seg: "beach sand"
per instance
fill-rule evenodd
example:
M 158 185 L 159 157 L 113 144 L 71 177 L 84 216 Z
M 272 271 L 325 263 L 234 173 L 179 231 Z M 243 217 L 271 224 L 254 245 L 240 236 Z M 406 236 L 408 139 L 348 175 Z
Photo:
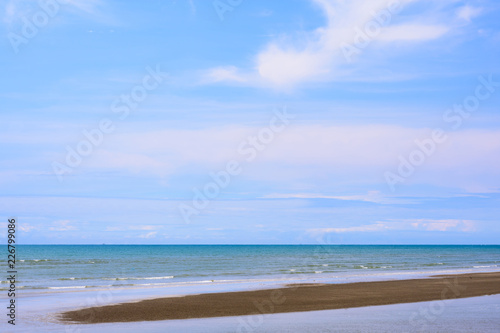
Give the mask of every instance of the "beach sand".
M 500 294 L 500 272 L 451 275 L 442 275 L 421 279 L 399 280 L 337 284 L 298 284 L 280 288 L 261 290 L 202 294 L 179 297 L 161 298 L 82 309 L 61 313 L 60 321 L 86 324 L 101 323 L 145 321 L 176 319 L 201 318 L 296 312 L 336 309 L 438 300 L 443 300 L 487 295 Z

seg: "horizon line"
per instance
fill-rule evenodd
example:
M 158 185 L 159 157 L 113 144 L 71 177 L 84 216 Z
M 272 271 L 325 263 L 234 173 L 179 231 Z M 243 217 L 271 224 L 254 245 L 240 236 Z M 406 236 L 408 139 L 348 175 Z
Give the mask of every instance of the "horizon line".
M 115 243 L 91 243 L 87 244 L 17 244 L 17 246 L 29 245 L 30 246 L 42 246 L 51 245 L 62 246 L 75 245 L 80 246 L 87 245 L 100 246 L 119 245 L 124 246 L 122 245 L 131 246 L 129 245 L 138 246 L 316 246 L 314 245 L 321 246 L 500 246 L 500 244 L 432 244 L 364 244 L 357 244 L 353 243 L 339 244 L 320 244 L 316 243 L 308 244 L 310 243 L 298 244 L 231 244 L 137 244 Z

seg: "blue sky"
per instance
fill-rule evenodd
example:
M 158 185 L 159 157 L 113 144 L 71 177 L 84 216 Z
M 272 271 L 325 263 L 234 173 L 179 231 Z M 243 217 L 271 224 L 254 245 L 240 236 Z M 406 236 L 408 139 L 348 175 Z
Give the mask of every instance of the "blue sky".
M 285 1 L 180 1 L 49 0 L 43 1 L 3 0 L 0 15 L 0 89 L 0 208 L 4 235 L 8 216 L 18 217 L 18 241 L 27 244 L 318 244 L 497 244 L 500 237 L 500 66 L 500 7 L 496 1 L 415 0 L 385 1 L 297 0 Z

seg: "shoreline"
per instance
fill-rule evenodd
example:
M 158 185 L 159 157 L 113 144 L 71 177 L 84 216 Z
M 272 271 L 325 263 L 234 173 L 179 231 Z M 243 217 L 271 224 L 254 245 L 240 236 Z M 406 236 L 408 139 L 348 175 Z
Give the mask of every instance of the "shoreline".
M 177 297 L 162 297 L 134 302 L 87 308 L 64 312 L 59 315 L 60 322 L 86 324 L 148 321 L 203 318 L 311 311 L 341 309 L 359 307 L 451 299 L 500 294 L 500 272 L 439 275 L 419 279 L 359 282 L 340 284 L 294 284 L 279 288 L 245 291 L 200 294 Z

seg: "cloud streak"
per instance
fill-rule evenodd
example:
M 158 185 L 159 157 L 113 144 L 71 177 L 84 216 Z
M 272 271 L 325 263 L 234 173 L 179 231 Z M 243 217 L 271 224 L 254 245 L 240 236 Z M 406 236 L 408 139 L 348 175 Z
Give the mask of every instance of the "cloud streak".
M 315 236 L 327 233 L 332 233 L 379 232 L 391 230 L 412 230 L 435 231 L 446 232 L 444 231 L 475 232 L 476 230 L 476 225 L 475 221 L 469 220 L 447 219 L 405 219 L 407 220 L 382 221 L 371 224 L 357 226 L 330 228 L 325 228 L 309 229 L 308 232 L 310 235 Z
M 308 193 L 300 193 L 278 194 L 272 194 L 266 195 L 262 198 L 271 199 L 329 199 L 349 201 L 356 201 L 369 202 L 381 204 L 409 204 L 416 203 L 416 200 L 403 199 L 395 197 L 391 197 L 384 195 L 379 191 L 370 191 L 366 194 L 358 195 L 331 195 Z
M 346 125 L 340 126 L 318 125 L 293 125 L 285 131 L 263 151 L 259 152 L 259 156 L 241 176 L 259 180 L 273 179 L 288 182 L 307 175 L 316 179 L 320 176 L 353 177 L 372 181 L 383 181 L 383 172 L 398 168 L 399 156 L 405 156 L 417 147 L 415 141 L 428 138 L 432 130 L 427 128 L 415 128 L 391 125 Z M 76 175 L 91 172 L 153 176 L 166 178 L 182 174 L 186 168 L 207 174 L 218 169 L 232 159 L 243 162 L 247 156 L 238 152 L 238 144 L 258 132 L 261 128 L 234 125 L 191 130 L 174 129 L 151 131 L 139 131 L 112 135 L 106 142 L 106 146 L 97 149 L 77 168 L 71 173 Z M 497 191 L 500 186 L 500 130 L 475 129 L 449 132 L 447 140 L 436 148 L 436 153 L 427 159 L 422 167 L 409 180 L 432 185 L 463 188 L 475 193 Z M 60 146 L 53 143 L 52 153 L 46 146 L 43 155 L 10 163 L 19 172 L 19 166 L 42 165 L 49 165 L 52 160 L 64 160 Z M 392 200 L 372 192 L 358 196 L 332 196 L 337 199 L 382 202 Z M 320 192 L 284 192 L 301 195 L 330 195 L 321 188 Z M 41 134 L 31 144 L 36 145 L 39 140 L 50 141 Z M 25 137 L 19 137 L 20 145 L 30 144 Z M 10 145 L 16 145 L 16 135 L 10 137 Z M 38 174 L 33 168 L 30 173 Z

